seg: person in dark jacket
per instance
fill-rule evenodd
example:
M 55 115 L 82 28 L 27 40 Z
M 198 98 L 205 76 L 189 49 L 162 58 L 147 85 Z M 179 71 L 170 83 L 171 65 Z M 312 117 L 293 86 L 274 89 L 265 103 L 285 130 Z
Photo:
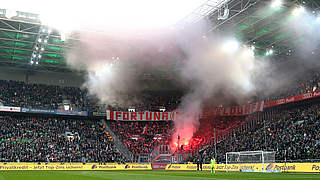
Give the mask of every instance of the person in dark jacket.
M 201 170 L 202 172 L 202 168 L 203 160 L 201 154 L 199 154 L 196 160 L 197 164 L 197 171 Z

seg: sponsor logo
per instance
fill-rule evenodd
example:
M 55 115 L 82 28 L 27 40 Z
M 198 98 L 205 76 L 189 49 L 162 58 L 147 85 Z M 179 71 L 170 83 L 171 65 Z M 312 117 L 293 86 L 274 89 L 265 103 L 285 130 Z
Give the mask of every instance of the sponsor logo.
M 312 170 L 319 171 L 320 171 L 320 166 L 314 165 L 312 166 Z
M 57 109 L 56 111 L 55 109 L 55 114 L 66 115 L 76 115 L 83 116 L 87 116 L 87 112 L 85 111 L 75 111 L 61 110 Z
M 5 170 L 28 170 L 29 166 L 0 166 L 0 169 Z
M 266 170 L 272 170 L 273 168 L 273 164 L 271 162 L 266 168 Z
M 98 166 L 94 165 L 90 168 L 93 169 L 97 169 L 97 167 Z
M 290 166 L 280 165 L 282 166 L 276 165 L 274 165 L 274 170 L 279 170 L 283 171 L 287 170 L 285 171 L 292 170 L 296 170 L 296 166 L 294 165 Z
M 98 166 L 99 169 L 115 169 L 118 168 L 114 165 L 115 166 L 110 166 L 106 165 L 107 166 Z
M 128 165 L 126 165 L 125 168 L 126 169 L 130 168 L 130 166 Z
M 191 166 L 187 165 L 186 168 L 189 169 L 196 169 L 196 166 Z
M 132 165 L 132 167 L 130 168 L 135 169 L 146 169 L 149 167 L 146 165 Z
M 221 169 L 221 170 L 225 169 L 225 166 L 216 166 L 215 169 Z
M 245 170 L 251 170 L 255 168 L 255 166 L 253 165 L 244 165 L 240 166 L 240 169 Z

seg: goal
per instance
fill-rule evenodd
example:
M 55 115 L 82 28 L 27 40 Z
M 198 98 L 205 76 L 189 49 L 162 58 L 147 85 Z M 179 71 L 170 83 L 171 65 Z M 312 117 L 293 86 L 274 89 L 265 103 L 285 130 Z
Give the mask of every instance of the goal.
M 228 172 L 229 168 L 231 170 L 230 166 L 235 164 L 240 166 L 239 169 L 240 171 L 255 172 L 267 172 L 271 170 L 266 167 L 271 163 L 275 163 L 275 152 L 271 151 L 243 151 L 241 152 L 227 152 L 226 155 L 226 171 Z

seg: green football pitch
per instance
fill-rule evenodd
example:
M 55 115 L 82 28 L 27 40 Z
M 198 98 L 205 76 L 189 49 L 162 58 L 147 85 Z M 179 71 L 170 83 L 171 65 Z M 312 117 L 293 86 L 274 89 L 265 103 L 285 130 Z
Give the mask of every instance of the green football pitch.
M 217 180 L 249 179 L 253 180 L 282 179 L 320 179 L 320 174 L 304 174 L 282 173 L 245 173 L 235 172 L 231 173 L 219 172 L 213 175 L 208 172 L 201 172 L 179 171 L 0 171 L 0 180 L 35 180 L 39 179 L 50 180 L 168 180 L 188 180 L 193 179 L 198 180 L 210 180 L 208 179 Z

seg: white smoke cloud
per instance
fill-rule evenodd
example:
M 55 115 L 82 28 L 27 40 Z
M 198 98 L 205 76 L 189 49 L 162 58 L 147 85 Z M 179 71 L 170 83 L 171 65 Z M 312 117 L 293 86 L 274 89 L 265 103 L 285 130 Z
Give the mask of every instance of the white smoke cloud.
M 233 99 L 240 104 L 245 103 L 248 98 L 255 94 L 255 85 L 252 79 L 253 73 L 261 70 L 262 64 L 258 64 L 251 48 L 243 45 L 231 36 L 219 36 L 216 34 L 208 34 L 205 36 L 201 36 L 204 32 L 208 32 L 206 24 L 201 27 L 180 33 L 179 37 L 183 51 L 187 54 L 180 74 L 181 80 L 189 83 L 190 92 L 183 98 L 179 108 L 180 112 L 178 116 L 175 120 L 176 131 L 173 137 L 172 141 L 175 145 L 179 134 L 181 144 L 187 143 L 196 131 L 199 125 L 199 117 L 205 105 L 206 101 L 210 100 L 212 105 L 217 105 L 222 104 L 221 97 L 215 99 L 216 95 L 223 91 L 224 99 Z
M 87 81 L 84 85 L 92 95 L 96 95 L 100 101 L 104 104 L 123 107 L 127 107 L 140 101 L 137 99 L 132 99 L 130 95 L 139 93 L 137 87 L 141 87 L 139 80 L 139 74 L 143 74 L 146 70 L 151 70 L 167 63 L 167 59 L 177 59 L 177 57 L 182 57 L 182 62 L 178 79 L 183 83 L 188 86 L 189 92 L 183 97 L 179 107 L 180 112 L 175 121 L 175 132 L 172 142 L 176 142 L 178 135 L 180 136 L 181 140 L 187 142 L 193 135 L 196 131 L 199 124 L 199 116 L 207 101 L 212 101 L 210 105 L 216 105 L 223 104 L 222 100 L 228 98 L 234 100 L 240 104 L 245 102 L 250 96 L 255 95 L 255 86 L 252 80 L 252 73 L 261 71 L 261 64 L 256 63 L 254 55 L 250 48 L 243 45 L 231 36 L 220 36 L 213 34 L 201 35 L 207 32 L 209 26 L 204 25 L 182 31 L 167 31 L 160 33 L 162 35 L 155 35 L 151 33 L 137 38 L 133 35 L 127 32 L 123 35 L 114 35 L 94 34 L 86 32 L 79 32 L 78 36 L 79 40 L 75 47 L 68 51 L 67 61 L 70 66 L 74 68 L 79 68 L 79 63 L 87 72 Z M 217 94 L 223 92 L 223 96 L 216 98 Z
M 263 91 L 265 95 L 271 94 L 295 79 L 295 68 L 283 70 L 275 68 L 268 60 L 255 57 L 250 47 L 244 46 L 230 35 L 211 33 L 207 34 L 209 25 L 203 23 L 193 27 L 175 31 L 170 30 L 160 33 L 139 33 L 139 35 L 130 32 L 122 31 L 116 34 L 80 32 L 80 41 L 73 50 L 68 51 L 67 63 L 76 69 L 80 63 L 88 73 L 87 81 L 84 86 L 88 89 L 91 94 L 95 95 L 105 104 L 120 106 L 134 105 L 139 99 L 132 99 L 131 95 L 136 94 L 141 86 L 138 75 L 146 71 L 166 64 L 168 59 L 183 59 L 178 79 L 190 90 L 183 98 L 179 106 L 180 112 L 175 121 L 175 132 L 172 138 L 172 143 L 176 143 L 179 134 L 181 143 L 189 140 L 197 130 L 199 123 L 199 115 L 208 103 L 212 106 L 228 103 L 231 99 L 233 103 L 245 104 L 251 96 L 256 96 L 258 92 Z M 313 30 L 307 33 L 309 39 L 319 25 L 313 24 Z M 303 26 L 295 25 L 296 31 L 303 31 Z M 110 32 L 102 28 L 94 30 L 101 32 Z M 305 47 L 313 47 L 314 43 Z

